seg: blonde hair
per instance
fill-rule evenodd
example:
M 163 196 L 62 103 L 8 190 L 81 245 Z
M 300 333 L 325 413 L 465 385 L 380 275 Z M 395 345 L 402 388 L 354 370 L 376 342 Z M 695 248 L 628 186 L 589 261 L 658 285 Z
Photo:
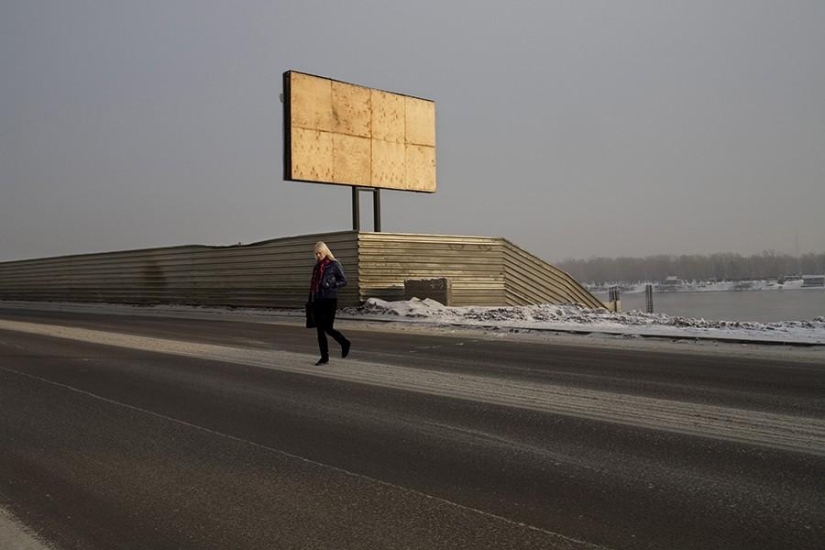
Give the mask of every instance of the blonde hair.
M 328 258 L 331 260 L 335 260 L 335 258 L 330 250 L 324 242 L 320 241 L 315 244 L 314 252 L 321 252 L 323 258 Z

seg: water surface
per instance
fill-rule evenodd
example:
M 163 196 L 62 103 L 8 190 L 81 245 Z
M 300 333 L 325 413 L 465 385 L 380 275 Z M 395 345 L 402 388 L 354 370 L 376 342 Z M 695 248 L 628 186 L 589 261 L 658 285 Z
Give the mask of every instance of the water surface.
M 825 289 L 793 289 L 789 290 L 752 291 L 673 292 L 653 294 L 654 312 L 675 316 L 721 320 L 763 322 L 795 321 L 810 320 L 819 316 L 825 316 Z M 622 293 L 621 297 L 621 311 L 645 310 L 645 293 Z M 607 293 L 595 293 L 596 297 L 602 300 L 607 300 Z

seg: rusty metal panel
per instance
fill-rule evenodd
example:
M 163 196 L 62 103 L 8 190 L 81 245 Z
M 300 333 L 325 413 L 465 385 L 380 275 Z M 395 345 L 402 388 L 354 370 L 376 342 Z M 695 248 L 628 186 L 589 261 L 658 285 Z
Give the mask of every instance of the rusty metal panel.
M 436 111 L 434 101 L 374 89 L 288 70 L 284 75 L 284 179 L 290 180 L 435 193 L 436 189 Z
M 372 180 L 372 152 L 371 141 L 366 138 L 336 134 L 333 134 L 333 182 L 362 186 L 368 186 Z
M 407 188 L 406 175 L 406 146 L 402 143 L 386 141 L 373 140 L 371 151 L 371 182 L 382 182 L 377 187 L 389 188 L 402 190 Z
M 409 190 L 415 190 L 419 188 L 435 187 L 436 171 L 436 149 L 432 147 L 413 145 L 407 145 L 405 151 L 405 184 Z
M 291 156 L 292 178 L 300 180 L 317 181 L 334 181 L 334 151 L 333 134 L 326 132 L 295 127 L 291 129 Z
M 346 135 L 367 138 L 372 138 L 372 110 L 371 99 L 372 91 L 368 88 L 336 81 L 332 81 L 332 96 L 333 132 Z
M 379 141 L 401 143 L 405 143 L 405 135 L 406 113 L 404 97 L 397 94 L 376 90 L 372 90 L 371 98 L 373 111 L 372 116 L 372 138 Z
M 405 97 L 405 142 L 410 144 L 435 148 L 436 144 L 436 131 L 435 102 L 424 100 L 412 97 Z
M 290 88 L 294 93 L 289 94 L 290 108 L 290 114 L 292 127 L 328 132 L 332 132 L 336 127 L 333 115 L 333 104 L 332 81 L 297 72 L 291 72 L 289 76 Z

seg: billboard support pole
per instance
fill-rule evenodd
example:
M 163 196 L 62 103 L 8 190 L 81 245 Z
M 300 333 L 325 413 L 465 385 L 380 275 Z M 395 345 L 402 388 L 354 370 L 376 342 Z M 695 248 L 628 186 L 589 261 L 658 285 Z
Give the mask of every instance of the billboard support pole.
M 360 231 L 360 211 L 359 190 L 356 186 L 352 186 L 352 209 L 353 231 Z
M 380 188 L 362 189 L 352 185 L 352 208 L 353 230 L 360 231 L 360 204 L 359 191 L 365 191 L 373 193 L 373 220 L 374 232 L 381 232 L 381 215 L 380 192 Z
M 373 206 L 374 228 L 374 232 L 381 232 L 381 214 L 380 193 L 380 189 L 376 187 L 373 191 Z

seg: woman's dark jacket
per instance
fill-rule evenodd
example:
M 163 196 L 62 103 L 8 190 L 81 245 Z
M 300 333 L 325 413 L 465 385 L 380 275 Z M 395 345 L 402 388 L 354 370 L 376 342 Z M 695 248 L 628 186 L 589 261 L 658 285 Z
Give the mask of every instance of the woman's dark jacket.
M 337 260 L 333 260 L 325 269 L 318 289 L 313 296 L 314 300 L 333 299 L 337 298 L 338 288 L 346 286 L 347 280 L 341 265 Z

